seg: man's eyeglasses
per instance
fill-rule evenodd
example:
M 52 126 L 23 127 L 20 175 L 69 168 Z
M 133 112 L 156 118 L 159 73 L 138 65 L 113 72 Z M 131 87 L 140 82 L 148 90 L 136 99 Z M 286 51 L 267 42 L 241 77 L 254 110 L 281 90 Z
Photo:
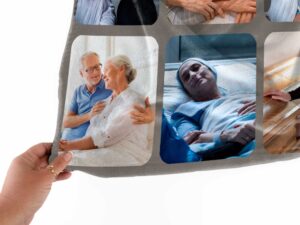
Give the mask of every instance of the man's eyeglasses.
M 100 62 L 99 64 L 92 67 L 88 68 L 84 70 L 86 73 L 91 74 L 96 70 L 96 71 L 100 71 L 102 66 L 102 65 Z

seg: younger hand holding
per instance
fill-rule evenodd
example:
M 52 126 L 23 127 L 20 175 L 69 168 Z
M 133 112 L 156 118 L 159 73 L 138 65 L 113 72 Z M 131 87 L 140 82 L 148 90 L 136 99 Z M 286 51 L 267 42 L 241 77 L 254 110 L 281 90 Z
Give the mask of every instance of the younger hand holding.
M 53 182 L 68 179 L 71 175 L 71 173 L 64 170 L 72 158 L 72 154 L 68 153 L 60 155 L 49 165 L 48 160 L 51 150 L 52 144 L 39 144 L 34 146 L 13 160 L 8 172 L 0 197 L 0 225 L 21 224 L 29 224 L 38 210 L 43 204 L 47 197 L 51 189 Z

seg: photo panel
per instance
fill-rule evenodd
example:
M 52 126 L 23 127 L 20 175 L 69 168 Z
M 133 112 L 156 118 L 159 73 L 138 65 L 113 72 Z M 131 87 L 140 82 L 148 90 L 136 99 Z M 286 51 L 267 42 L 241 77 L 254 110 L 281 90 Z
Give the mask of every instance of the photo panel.
M 256 103 L 256 40 L 249 34 L 228 34 L 222 35 L 180 36 L 172 37 L 166 48 L 166 55 L 164 84 L 162 121 L 160 154 L 163 161 L 167 163 L 181 163 L 241 157 L 248 157 L 254 150 L 256 145 L 255 138 Z
M 148 162 L 152 154 L 154 127 L 154 117 L 156 97 L 158 62 L 158 45 L 155 39 L 151 37 L 140 37 L 130 36 L 126 37 L 106 36 L 79 36 L 74 41 L 72 46 L 63 121 L 61 129 L 62 133 L 58 151 L 72 151 L 73 155 L 71 166 L 106 167 L 141 166 Z
M 263 123 L 263 136 L 264 146 L 267 152 L 275 154 L 294 152 L 300 152 L 300 147 L 299 143 L 300 135 L 300 112 L 299 108 L 300 100 L 300 60 L 299 56 L 300 50 L 300 32 L 274 32 L 269 35 L 265 42 L 264 73 L 264 90 Z
M 256 0 L 241 0 L 207 1 L 193 1 L 192 5 L 191 2 L 187 0 L 177 1 L 179 0 L 166 0 L 166 4 L 165 7 L 167 7 L 168 11 L 167 17 L 171 24 L 176 25 L 187 25 L 210 24 L 231 24 L 235 23 L 240 24 L 245 23 L 249 23 L 253 20 L 256 15 Z
M 160 0 L 95 0 L 76 0 L 75 4 L 75 20 L 78 24 L 87 25 L 151 25 L 155 23 L 158 17 Z
M 265 7 L 266 17 L 272 22 L 299 22 L 300 20 L 300 1 L 298 0 L 265 0 Z

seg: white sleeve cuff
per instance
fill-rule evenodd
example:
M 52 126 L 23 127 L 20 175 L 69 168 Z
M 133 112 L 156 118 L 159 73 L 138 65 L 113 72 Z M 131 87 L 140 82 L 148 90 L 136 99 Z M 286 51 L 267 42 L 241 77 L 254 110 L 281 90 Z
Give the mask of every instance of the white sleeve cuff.
M 221 133 L 215 133 L 213 136 L 213 141 L 215 144 L 215 146 L 219 146 L 225 143 L 222 142 L 220 135 L 221 137 Z
M 99 148 L 104 147 L 105 139 L 106 138 L 104 138 L 102 133 L 98 133 L 96 134 L 92 134 L 91 137 L 94 144 L 96 146 Z

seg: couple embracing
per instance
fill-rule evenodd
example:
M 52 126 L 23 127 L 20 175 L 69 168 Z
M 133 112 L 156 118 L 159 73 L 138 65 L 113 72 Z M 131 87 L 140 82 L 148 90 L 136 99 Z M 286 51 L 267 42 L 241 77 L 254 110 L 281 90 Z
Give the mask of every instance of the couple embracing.
M 148 141 L 149 124 L 153 122 L 154 118 L 154 114 L 150 106 L 149 99 L 142 96 L 131 88 L 129 84 L 136 78 L 137 72 L 128 57 L 124 55 L 120 55 L 109 58 L 104 65 L 104 71 L 102 74 L 102 66 L 98 54 L 94 52 L 88 52 L 81 57 L 81 66 L 80 73 L 85 83 L 76 88 L 68 111 L 64 118 L 63 124 L 64 128 L 60 148 L 63 151 L 78 150 L 93 150 L 99 153 L 104 161 L 112 161 L 106 159 L 121 159 L 128 164 L 129 160 L 134 165 L 139 165 L 144 163 L 149 159 L 151 154 Z M 113 166 L 113 161 L 108 165 Z

